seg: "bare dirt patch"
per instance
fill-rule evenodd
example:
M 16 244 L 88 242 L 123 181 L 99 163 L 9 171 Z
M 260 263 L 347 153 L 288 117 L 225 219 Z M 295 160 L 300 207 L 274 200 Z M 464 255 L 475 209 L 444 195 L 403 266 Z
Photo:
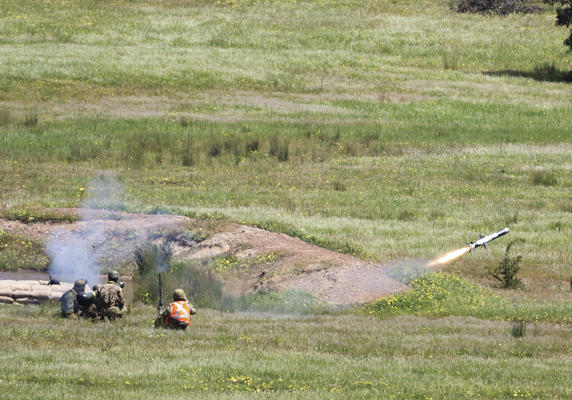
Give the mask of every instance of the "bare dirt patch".
M 200 241 L 177 239 L 177 232 L 191 231 L 201 226 L 202 222 L 181 216 L 165 215 L 148 215 L 96 210 L 71 209 L 57 211 L 80 214 L 80 221 L 72 223 L 54 223 L 42 222 L 25 224 L 21 222 L 0 219 L 0 229 L 6 232 L 41 241 L 60 236 L 72 231 L 78 233 L 99 228 L 103 233 L 99 242 L 93 245 L 105 251 L 107 264 L 133 263 L 133 255 L 136 247 L 146 240 L 160 240 L 170 237 L 174 259 L 207 259 L 215 257 L 232 257 L 238 260 L 252 260 L 258 257 L 264 260 L 248 271 L 227 281 L 227 289 L 236 294 L 261 290 L 284 289 L 300 289 L 333 304 L 363 303 L 404 290 L 406 286 L 386 275 L 386 266 L 371 263 L 349 255 L 343 254 L 306 243 L 297 238 L 252 227 L 236 224 L 222 224 L 210 232 L 206 240 Z

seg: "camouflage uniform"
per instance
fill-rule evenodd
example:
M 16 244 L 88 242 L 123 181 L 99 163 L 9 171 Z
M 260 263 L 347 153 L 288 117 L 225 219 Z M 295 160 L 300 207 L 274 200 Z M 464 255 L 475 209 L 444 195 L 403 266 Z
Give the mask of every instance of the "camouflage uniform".
M 97 313 L 98 313 L 101 319 L 115 320 L 117 318 L 121 318 L 126 312 L 123 290 L 117 281 L 118 275 L 115 271 L 109 273 L 110 282 L 101 287 L 96 298 Z
M 93 286 L 93 291 L 88 292 L 78 295 L 78 299 L 80 304 L 80 315 L 85 318 L 89 318 L 95 321 L 95 320 L 100 319 L 96 304 L 99 295 L 99 291 L 102 286 L 101 284 L 97 284 Z
M 81 279 L 74 282 L 74 287 L 63 294 L 59 300 L 61 304 L 61 315 L 65 318 L 78 318 L 78 316 L 89 318 L 91 313 L 89 305 L 81 304 L 78 297 L 87 294 L 92 293 L 88 286 L 86 291 L 86 281 Z

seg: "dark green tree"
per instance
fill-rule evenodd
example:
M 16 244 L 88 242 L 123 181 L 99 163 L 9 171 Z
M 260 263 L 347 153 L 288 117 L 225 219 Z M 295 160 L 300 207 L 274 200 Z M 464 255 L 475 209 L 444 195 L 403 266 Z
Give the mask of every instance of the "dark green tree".
M 569 27 L 572 23 L 572 0 L 544 0 L 545 3 L 553 5 L 557 3 L 556 25 Z M 569 37 L 563 43 L 568 46 L 572 51 L 572 30 L 571 28 Z

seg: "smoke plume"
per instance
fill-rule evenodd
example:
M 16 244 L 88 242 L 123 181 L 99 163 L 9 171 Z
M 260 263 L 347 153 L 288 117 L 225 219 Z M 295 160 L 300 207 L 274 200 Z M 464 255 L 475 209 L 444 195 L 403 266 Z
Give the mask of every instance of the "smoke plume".
M 73 230 L 61 230 L 54 232 L 46 245 L 46 250 L 51 260 L 49 271 L 52 277 L 61 281 L 72 282 L 78 279 L 87 279 L 90 286 L 99 282 L 102 267 L 99 262 L 103 255 L 99 245 L 105 237 L 104 223 L 90 218 L 90 208 L 101 208 L 105 209 L 116 208 L 120 205 L 123 191 L 121 185 L 112 173 L 107 172 L 99 175 L 91 181 L 87 188 L 87 195 L 79 210 L 79 221 Z
M 407 285 L 412 281 L 432 271 L 426 266 L 426 261 L 411 259 L 401 260 L 392 262 L 389 266 L 387 271 L 387 275 L 396 280 Z

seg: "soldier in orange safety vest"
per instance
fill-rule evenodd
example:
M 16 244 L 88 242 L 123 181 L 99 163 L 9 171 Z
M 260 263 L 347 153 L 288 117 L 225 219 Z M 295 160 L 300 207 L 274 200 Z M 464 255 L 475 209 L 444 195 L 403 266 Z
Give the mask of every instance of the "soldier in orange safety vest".
M 173 293 L 173 301 L 164 310 L 160 311 L 160 315 L 155 322 L 155 327 L 162 327 L 174 329 L 185 330 L 190 324 L 190 315 L 196 314 L 196 310 L 193 306 L 187 299 L 183 290 L 181 289 L 175 289 Z

